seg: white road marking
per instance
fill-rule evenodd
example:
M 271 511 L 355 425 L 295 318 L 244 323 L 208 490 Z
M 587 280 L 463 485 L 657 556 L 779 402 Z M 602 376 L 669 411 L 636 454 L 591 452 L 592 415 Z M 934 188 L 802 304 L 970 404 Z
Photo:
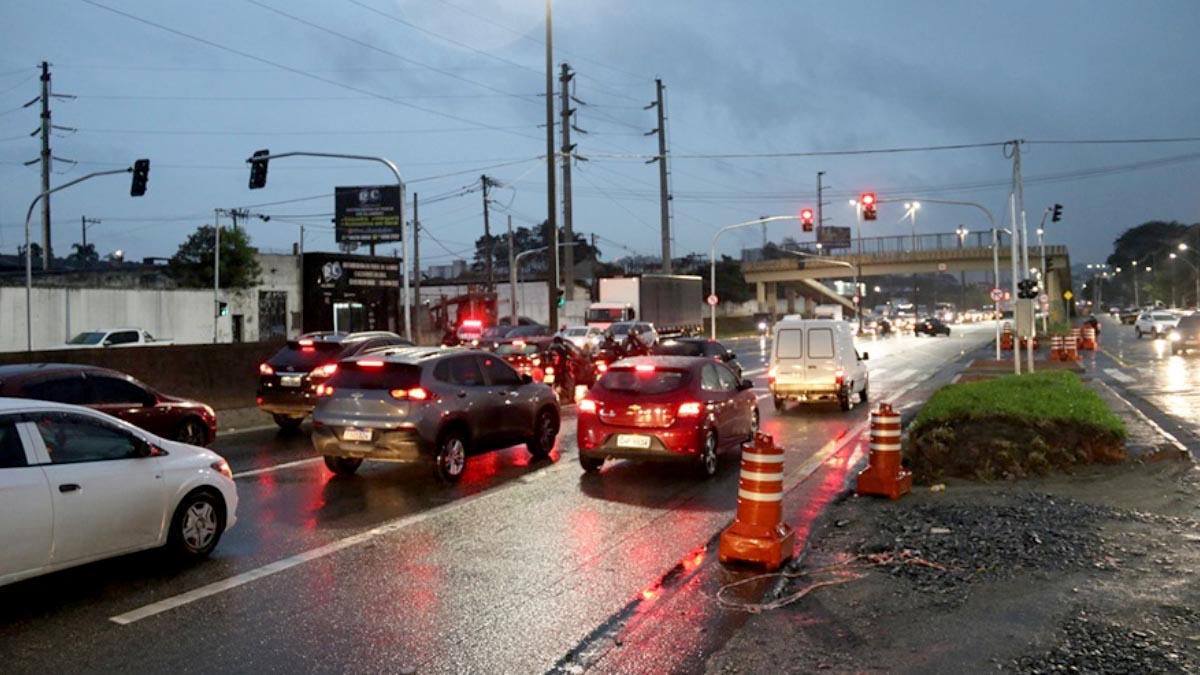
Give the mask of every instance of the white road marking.
M 1103 371 L 1113 379 L 1126 384 L 1135 382 L 1136 379 L 1126 374 L 1120 370 L 1110 368 Z
M 868 369 L 868 377 L 882 378 L 884 373 L 888 372 L 888 370 L 884 368 L 878 368 L 874 369 Z
M 904 382 L 909 380 L 916 375 L 918 371 L 914 369 L 906 369 L 899 372 L 894 379 L 898 381 Z
M 317 456 L 283 463 L 267 467 L 240 472 L 233 475 L 235 479 L 262 474 L 303 465 L 323 460 L 323 457 Z
M 1188 448 L 1183 444 L 1173 435 L 1164 429 L 1153 420 L 1114 390 L 1102 381 L 1096 381 L 1100 386 L 1104 386 L 1114 396 L 1126 404 L 1132 411 L 1137 416 L 1145 422 L 1153 429 L 1173 445 L 1182 453 L 1189 454 Z
M 767 367 L 758 367 L 760 368 L 748 369 L 744 369 L 743 374 L 747 376 L 765 373 L 768 371 Z

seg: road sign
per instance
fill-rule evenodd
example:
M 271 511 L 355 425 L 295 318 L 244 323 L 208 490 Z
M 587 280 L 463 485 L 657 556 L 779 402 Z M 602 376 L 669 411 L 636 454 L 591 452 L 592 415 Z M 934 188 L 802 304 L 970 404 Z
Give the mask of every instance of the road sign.
M 719 297 L 715 294 L 711 294 L 707 296 L 707 304 L 711 306 L 716 306 L 719 302 Z
M 1045 312 L 1049 311 L 1049 301 L 1040 301 L 1039 304 L 1040 311 Z
M 1048 303 L 1050 299 L 1047 293 L 1043 293 L 1037 297 L 1040 304 L 1044 304 Z
M 946 263 L 938 263 L 937 268 L 938 272 L 944 272 L 948 269 Z
M 990 297 L 992 301 L 997 302 L 1003 299 L 1003 291 L 998 288 L 993 288 L 990 293 Z
M 1069 300 L 1070 300 L 1074 297 L 1072 291 L 1068 290 L 1063 293 L 1063 295 L 1064 299 Z

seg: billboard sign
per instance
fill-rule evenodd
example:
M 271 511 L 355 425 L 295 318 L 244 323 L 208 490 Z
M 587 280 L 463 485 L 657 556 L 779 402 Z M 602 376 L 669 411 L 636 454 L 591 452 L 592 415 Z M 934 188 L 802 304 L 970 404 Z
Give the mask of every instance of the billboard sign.
M 372 243 L 400 241 L 403 212 L 403 195 L 399 185 L 385 185 L 383 186 L 339 187 L 335 188 L 335 237 L 337 242 Z
M 842 248 L 850 248 L 851 244 L 850 227 L 824 226 L 818 231 L 818 241 L 825 249 Z

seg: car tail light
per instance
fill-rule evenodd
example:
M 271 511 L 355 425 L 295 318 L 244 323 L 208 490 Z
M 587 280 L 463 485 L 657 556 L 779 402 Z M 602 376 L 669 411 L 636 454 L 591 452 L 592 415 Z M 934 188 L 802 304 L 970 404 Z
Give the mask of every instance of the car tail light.
M 679 405 L 678 414 L 681 417 L 697 417 L 701 414 L 702 408 L 702 404 L 698 402 L 686 402 Z
M 776 368 L 770 368 L 768 372 L 768 380 L 770 383 L 774 383 L 776 379 L 776 372 L 777 374 Z
M 409 389 L 394 389 L 389 392 L 394 399 L 405 400 L 423 401 L 429 399 L 429 393 L 423 388 L 418 387 Z
M 462 326 L 467 327 L 478 328 L 482 327 L 482 320 L 477 320 L 469 319 L 462 322 Z
M 275 374 L 274 368 L 267 363 L 261 363 L 259 369 L 260 375 L 265 376 L 271 376 Z
M 383 368 L 384 362 L 380 360 L 361 360 L 356 363 L 361 367 L 366 368 Z
M 595 400 L 586 398 L 579 401 L 577 413 L 580 414 L 595 414 L 597 411 L 597 405 Z
M 261 405 L 263 402 L 263 397 L 259 396 L 260 397 L 256 397 L 256 404 Z
M 655 371 L 655 366 L 651 364 L 637 364 L 635 367 L 635 371 L 641 373 L 647 373 Z
M 553 375 L 555 371 L 553 367 L 548 365 L 545 369 L 545 374 L 549 375 Z
M 607 363 L 602 361 L 597 364 L 597 369 L 601 374 L 607 371 L 608 367 Z
M 222 458 L 212 463 L 209 467 L 233 481 L 233 474 L 229 464 L 226 460 Z
M 334 392 L 334 387 L 326 384 L 319 384 L 314 392 L 317 397 L 326 397 L 331 396 Z
M 298 341 L 298 344 L 302 347 L 311 347 L 314 343 L 312 339 L 303 339 Z
M 838 370 L 835 374 L 835 380 L 837 385 L 843 384 L 844 380 L 844 371 Z
M 319 366 L 312 371 L 310 377 L 329 378 L 337 371 L 338 367 L 336 363 L 331 363 Z

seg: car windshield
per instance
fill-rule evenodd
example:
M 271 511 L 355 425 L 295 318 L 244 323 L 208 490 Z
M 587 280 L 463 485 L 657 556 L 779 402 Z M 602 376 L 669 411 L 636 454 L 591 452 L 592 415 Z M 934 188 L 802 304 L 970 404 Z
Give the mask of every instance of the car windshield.
M 337 371 L 327 383 L 336 392 L 339 388 L 350 389 L 380 390 L 385 389 L 410 389 L 420 386 L 420 367 L 416 365 L 384 362 L 380 365 L 362 365 L 362 361 L 345 361 L 340 363 Z M 368 363 L 374 364 L 380 362 L 367 359 Z
M 622 336 L 627 335 L 631 328 L 635 325 L 631 323 L 615 323 L 610 326 L 610 330 L 614 336 Z
M 704 356 L 703 344 L 698 342 L 669 340 L 660 343 L 655 346 L 652 351 L 655 354 L 683 356 Z
M 83 344 L 90 345 L 100 344 L 106 334 L 103 332 L 86 332 L 84 333 L 80 333 L 70 340 L 68 344 L 72 344 L 79 345 Z
M 602 389 L 613 392 L 651 395 L 668 393 L 681 389 L 689 377 L 686 371 L 662 369 L 647 370 L 637 370 L 633 368 L 615 368 L 607 371 L 601 378 L 598 384 Z
M 624 310 L 619 308 L 594 308 L 586 311 L 585 318 L 587 322 L 610 322 L 617 321 L 624 318 Z
M 587 328 L 569 328 L 565 331 L 565 335 L 571 337 L 580 337 L 585 336 L 589 333 Z

